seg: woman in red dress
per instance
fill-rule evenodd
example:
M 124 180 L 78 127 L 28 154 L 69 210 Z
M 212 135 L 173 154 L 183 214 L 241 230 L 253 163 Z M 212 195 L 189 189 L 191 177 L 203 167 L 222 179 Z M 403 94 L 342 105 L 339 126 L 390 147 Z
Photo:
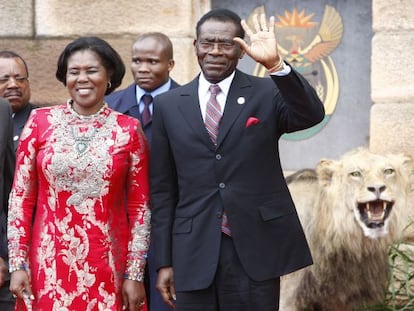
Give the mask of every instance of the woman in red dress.
M 149 240 L 150 220 L 148 176 L 148 146 L 138 120 L 109 109 L 103 98 L 120 85 L 125 72 L 124 64 L 116 51 L 104 40 L 94 37 L 82 37 L 67 45 L 59 58 L 56 76 L 68 89 L 70 98 L 66 104 L 34 110 L 29 119 L 22 134 L 16 161 L 16 172 L 9 207 L 8 231 L 11 280 L 10 290 L 18 297 L 16 309 L 39 310 L 145 310 L 143 280 L 146 254 Z

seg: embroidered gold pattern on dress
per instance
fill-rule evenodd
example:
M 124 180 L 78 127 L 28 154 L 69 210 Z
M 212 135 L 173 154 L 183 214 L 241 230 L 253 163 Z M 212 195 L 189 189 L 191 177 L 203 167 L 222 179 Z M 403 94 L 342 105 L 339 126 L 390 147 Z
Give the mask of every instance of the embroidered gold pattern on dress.
M 137 121 L 131 125 L 131 119 L 104 106 L 98 113 L 85 118 L 76 114 L 68 104 L 38 109 L 29 119 L 21 137 L 21 148 L 25 151 L 18 154 L 15 183 L 10 200 L 9 227 L 10 271 L 30 269 L 33 282 L 40 280 L 43 287 L 37 290 L 36 301 L 53 300 L 53 310 L 69 310 L 76 299 L 90 302 L 84 310 L 116 310 L 114 291 L 120 293 L 123 278 L 143 281 L 146 253 L 149 241 L 150 217 L 147 188 L 143 193 L 141 181 L 147 183 L 147 167 L 143 176 L 142 156 L 146 156 L 146 142 Z M 66 291 L 67 284 L 73 284 L 73 291 Z M 32 266 L 28 266 L 28 256 L 31 256 Z

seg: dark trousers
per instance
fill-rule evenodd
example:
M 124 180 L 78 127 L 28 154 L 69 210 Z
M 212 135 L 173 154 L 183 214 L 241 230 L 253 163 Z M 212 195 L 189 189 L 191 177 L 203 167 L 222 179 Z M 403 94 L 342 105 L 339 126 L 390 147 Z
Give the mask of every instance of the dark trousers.
M 249 278 L 245 272 L 236 253 L 233 242 L 231 237 L 223 234 L 222 239 L 219 262 L 215 278 L 212 285 L 206 289 L 195 291 L 181 292 L 177 292 L 176 308 L 175 311 L 268 311 L 277 311 L 279 307 L 280 278 L 258 282 Z

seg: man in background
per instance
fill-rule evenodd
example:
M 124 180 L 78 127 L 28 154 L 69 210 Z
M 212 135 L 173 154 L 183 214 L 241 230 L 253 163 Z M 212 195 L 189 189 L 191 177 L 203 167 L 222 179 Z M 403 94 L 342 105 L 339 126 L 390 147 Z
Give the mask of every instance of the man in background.
M 139 36 L 133 45 L 132 50 L 132 55 L 131 70 L 134 80 L 132 84 L 125 89 L 115 92 L 107 96 L 106 100 L 111 108 L 120 112 L 134 117 L 140 120 L 145 134 L 149 142 L 151 141 L 151 131 L 153 104 L 152 100 L 157 95 L 179 86 L 169 75 L 175 64 L 173 57 L 173 47 L 171 41 L 165 34 L 157 32 L 149 32 Z
M 124 89 L 113 93 L 107 96 L 106 100 L 109 106 L 113 109 L 136 118 L 141 122 L 145 134 L 149 142 L 151 141 L 151 132 L 153 105 L 153 98 L 158 95 L 179 86 L 169 75 L 174 66 L 173 51 L 173 47 L 171 41 L 165 34 L 157 32 L 149 32 L 139 36 L 133 45 L 132 50 L 132 56 L 131 69 L 134 81 L 131 85 Z M 170 311 L 169 307 L 164 303 L 158 291 L 155 287 L 157 277 L 157 273 L 154 266 L 153 241 L 151 241 L 150 247 L 148 253 L 147 268 L 145 282 L 149 311 Z
M 31 110 L 35 108 L 30 102 L 31 92 L 30 88 L 28 67 L 24 59 L 16 53 L 12 51 L 0 51 L 0 97 L 3 97 L 7 99 L 11 105 L 13 121 L 13 129 L 14 133 L 13 135 L 14 149 L 16 152 L 21 132 L 30 114 Z
M 7 221 L 8 199 L 13 179 L 15 160 L 12 138 L 13 134 L 13 130 L 11 114 L 11 109 L 8 102 L 0 97 L 0 208 L 0 289 L 0 310 L 5 311 L 10 311 L 14 310 L 15 301 L 9 289 L 10 279 L 7 262 L 8 260 L 6 227 Z

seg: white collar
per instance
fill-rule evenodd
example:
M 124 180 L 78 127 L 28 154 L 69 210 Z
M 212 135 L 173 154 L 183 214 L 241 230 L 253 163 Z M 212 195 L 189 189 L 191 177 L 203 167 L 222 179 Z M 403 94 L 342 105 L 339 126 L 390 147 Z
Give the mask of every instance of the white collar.
M 231 75 L 217 83 L 215 84 L 219 85 L 221 90 L 225 96 L 226 99 L 233 79 L 235 75 L 235 70 Z M 199 93 L 202 94 L 209 94 L 209 88 L 212 83 L 208 82 L 204 76 L 202 72 L 199 77 Z

